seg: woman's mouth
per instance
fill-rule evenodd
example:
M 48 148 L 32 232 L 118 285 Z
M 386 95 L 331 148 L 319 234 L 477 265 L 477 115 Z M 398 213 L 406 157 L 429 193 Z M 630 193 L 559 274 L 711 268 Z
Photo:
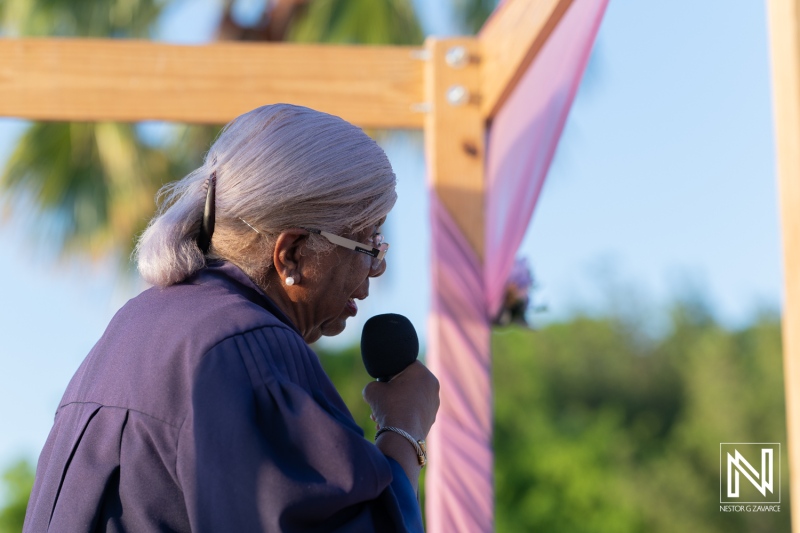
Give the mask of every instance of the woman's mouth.
M 352 316 L 356 316 L 358 309 L 357 305 L 353 297 L 348 300 L 345 308 L 348 313 Z

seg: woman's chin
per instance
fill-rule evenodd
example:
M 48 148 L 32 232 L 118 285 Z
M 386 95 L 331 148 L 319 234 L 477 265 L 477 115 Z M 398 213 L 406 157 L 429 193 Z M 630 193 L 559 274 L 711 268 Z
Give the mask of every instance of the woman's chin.
M 346 321 L 349 317 L 343 314 L 338 317 L 328 322 L 322 326 L 321 331 L 321 335 L 330 337 L 338 335 L 343 332 L 346 326 Z

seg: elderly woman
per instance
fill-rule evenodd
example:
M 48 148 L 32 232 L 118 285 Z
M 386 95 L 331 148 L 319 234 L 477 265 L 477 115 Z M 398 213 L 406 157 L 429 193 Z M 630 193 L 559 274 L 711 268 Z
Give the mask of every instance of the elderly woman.
M 368 297 L 370 278 L 383 274 L 387 247 L 379 230 L 395 201 L 395 176 L 383 151 L 361 130 L 336 117 L 288 104 L 255 109 L 230 123 L 209 150 L 204 165 L 167 189 L 163 205 L 140 239 L 136 252 L 140 274 L 153 286 L 123 306 L 73 377 L 57 410 L 53 428 L 40 457 L 24 531 L 397 531 L 422 530 L 416 491 L 423 455 L 419 447 L 432 425 L 438 406 L 438 382 L 424 366 L 416 362 L 390 381 L 370 383 L 363 393 L 382 432 L 374 445 L 365 438 L 307 344 L 342 331 L 348 318 L 358 313 L 356 301 Z

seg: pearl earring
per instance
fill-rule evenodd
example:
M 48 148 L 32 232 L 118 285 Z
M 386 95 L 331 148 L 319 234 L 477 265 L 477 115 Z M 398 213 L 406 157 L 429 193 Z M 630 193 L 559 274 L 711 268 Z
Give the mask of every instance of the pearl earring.
M 287 277 L 286 276 L 285 283 L 287 286 L 291 286 L 295 284 L 295 279 L 291 276 Z

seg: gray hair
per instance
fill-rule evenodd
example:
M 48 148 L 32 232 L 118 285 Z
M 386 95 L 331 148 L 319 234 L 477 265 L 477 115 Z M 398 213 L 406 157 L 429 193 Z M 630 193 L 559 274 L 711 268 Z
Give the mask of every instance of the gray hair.
M 285 104 L 277 104 L 258 108 L 238 117 L 225 127 L 206 155 L 203 165 L 179 181 L 165 185 L 158 193 L 159 210 L 138 241 L 134 254 L 140 274 L 148 283 L 163 287 L 182 281 L 205 266 L 207 259 L 222 258 L 233 262 L 259 284 L 270 267 L 275 238 L 283 230 L 299 227 L 319 228 L 337 234 L 352 235 L 376 224 L 389 213 L 396 200 L 395 175 L 383 150 L 360 129 L 337 117 L 307 108 Z M 216 225 L 208 258 L 198 249 L 197 240 L 203 214 L 208 177 L 216 171 Z M 333 247 L 325 240 L 313 235 L 312 249 L 320 253 Z M 258 229 L 260 236 L 248 224 Z

